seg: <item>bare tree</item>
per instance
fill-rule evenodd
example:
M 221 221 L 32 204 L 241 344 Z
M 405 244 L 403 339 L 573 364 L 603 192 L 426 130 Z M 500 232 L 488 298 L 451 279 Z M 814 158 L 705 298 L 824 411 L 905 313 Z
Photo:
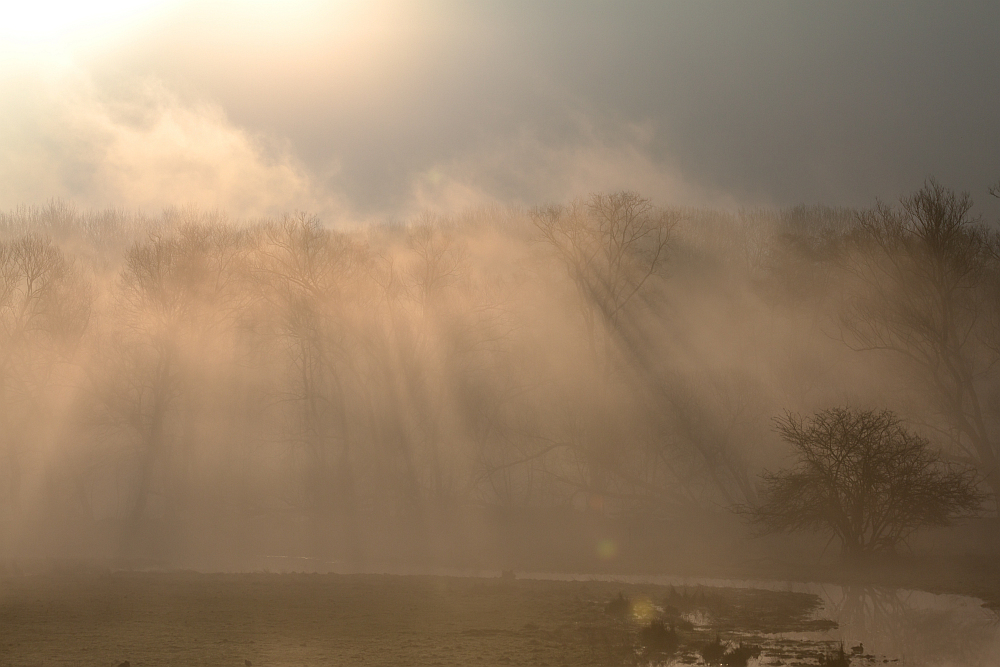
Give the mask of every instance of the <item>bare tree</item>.
M 358 378 L 363 360 L 362 329 L 358 321 L 364 301 L 361 289 L 370 259 L 367 247 L 350 235 L 325 229 L 313 218 L 302 215 L 265 229 L 252 269 L 260 295 L 269 310 L 267 317 L 274 328 L 273 350 L 283 356 L 283 370 L 287 372 L 274 399 L 289 409 L 287 439 L 300 459 L 301 486 L 293 491 L 292 503 L 307 510 L 313 520 L 322 524 L 317 532 L 321 550 L 328 550 L 332 537 L 328 525 L 337 519 L 345 520 L 351 546 L 360 549 L 358 492 L 355 466 L 359 444 L 357 411 L 365 402 L 366 384 Z
M 188 470 L 197 445 L 203 383 L 209 371 L 221 362 L 217 357 L 209 360 L 211 347 L 224 328 L 235 325 L 239 300 L 245 292 L 237 286 L 233 259 L 246 245 L 240 233 L 221 226 L 186 225 L 171 233 L 153 233 L 147 241 L 135 244 L 128 250 L 119 278 L 108 330 L 103 334 L 112 346 L 103 348 L 102 363 L 94 371 L 93 382 L 104 408 L 103 432 L 116 435 L 129 443 L 136 463 L 134 492 L 128 512 L 129 521 L 125 544 L 130 548 L 138 546 L 139 530 L 147 516 L 151 498 L 156 495 L 163 499 L 163 511 L 178 516 L 190 498 Z
M 592 351 L 597 355 L 600 339 L 604 341 L 604 360 L 606 371 L 610 372 L 611 337 L 619 334 L 624 315 L 650 281 L 665 265 L 672 230 L 676 223 L 677 215 L 654 207 L 650 201 L 633 192 L 594 194 L 587 203 L 577 201 L 567 207 L 551 206 L 533 211 L 532 218 L 543 239 L 553 248 L 578 292 L 580 306 Z
M 659 208 L 635 192 L 620 192 L 612 194 L 594 194 L 585 202 L 579 199 L 568 206 L 549 206 L 531 211 L 532 220 L 542 239 L 552 250 L 575 289 L 587 343 L 600 378 L 596 382 L 592 405 L 568 405 L 562 417 L 560 430 L 547 438 L 552 442 L 541 450 L 557 452 L 566 458 L 562 470 L 553 473 L 557 481 L 587 495 L 589 503 L 603 506 L 603 499 L 623 495 L 617 485 L 626 468 L 619 465 L 624 455 L 616 440 L 627 435 L 612 428 L 610 421 L 600 416 L 605 410 L 612 410 L 614 393 L 625 379 L 621 371 L 628 371 L 635 360 L 632 316 L 637 314 L 647 293 L 666 264 L 668 247 L 677 216 Z
M 33 438 L 38 438 L 40 430 L 52 426 L 52 420 L 45 415 L 54 384 L 61 380 L 56 373 L 58 366 L 71 360 L 72 353 L 90 322 L 92 297 L 89 284 L 84 281 L 72 263 L 50 240 L 34 235 L 28 235 L 12 241 L 0 241 L 0 460 L 7 483 L 6 495 L 13 504 L 18 501 L 23 460 Z
M 794 449 L 797 459 L 794 469 L 763 473 L 762 503 L 744 510 L 752 521 L 766 531 L 786 532 L 800 530 L 829 531 L 840 542 L 846 556 L 857 557 L 874 552 L 893 550 L 919 527 L 950 524 L 955 518 L 976 511 L 982 502 L 973 472 L 945 464 L 931 448 L 927 440 L 909 431 L 892 412 L 835 408 L 819 412 L 808 420 L 790 413 L 776 420 L 778 432 Z
M 859 284 L 841 321 L 848 341 L 856 350 L 885 350 L 897 354 L 921 375 L 923 388 L 930 395 L 948 429 L 955 456 L 978 467 L 995 495 L 1000 493 L 1000 445 L 996 433 L 996 415 L 990 416 L 984 396 L 987 384 L 997 378 L 1000 349 L 995 343 L 998 303 L 991 285 L 997 280 L 997 237 L 969 214 L 973 203 L 967 193 L 960 195 L 932 180 L 895 207 L 882 204 L 861 216 L 857 252 L 847 265 Z
M 435 511 L 441 517 L 468 500 L 477 483 L 470 470 L 472 458 L 482 453 L 484 417 L 504 400 L 495 376 L 500 358 L 507 358 L 511 328 L 503 283 L 476 265 L 459 230 L 431 218 L 423 218 L 407 229 L 403 245 L 387 239 L 378 280 L 384 292 L 379 329 L 368 341 L 380 381 L 380 396 L 384 404 L 376 425 L 377 439 L 389 460 L 387 470 L 402 515 L 410 518 L 411 529 L 423 526 Z

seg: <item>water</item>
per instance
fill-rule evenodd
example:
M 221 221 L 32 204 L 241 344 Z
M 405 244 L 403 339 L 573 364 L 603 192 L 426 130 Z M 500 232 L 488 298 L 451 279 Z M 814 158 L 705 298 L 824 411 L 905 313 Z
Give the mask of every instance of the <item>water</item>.
M 816 617 L 837 621 L 837 629 L 819 632 L 773 634 L 769 636 L 775 646 L 791 642 L 843 644 L 848 654 L 855 647 L 863 647 L 861 655 L 852 658 L 852 664 L 883 664 L 904 667 L 1000 667 L 1000 618 L 997 613 L 982 606 L 982 600 L 965 596 L 871 586 L 752 580 L 737 580 L 667 576 L 587 576 L 552 573 L 519 573 L 518 577 L 552 580 L 598 580 L 637 584 L 750 588 L 815 594 L 823 601 Z M 770 664 L 766 643 L 764 652 L 759 664 Z
M 742 580 L 671 576 L 585 575 L 545 572 L 517 572 L 517 578 L 559 581 L 607 581 L 628 584 L 652 584 L 666 586 L 697 586 L 759 589 L 815 594 L 823 601 L 816 617 L 835 621 L 838 627 L 827 631 L 770 634 L 763 637 L 764 651 L 756 664 L 816 664 L 815 657 L 775 657 L 796 645 L 812 647 L 814 655 L 817 647 L 833 647 L 842 644 L 849 655 L 854 647 L 864 647 L 860 655 L 852 655 L 851 665 L 895 665 L 899 667 L 1000 667 L 1000 618 L 997 613 L 982 606 L 982 600 L 966 596 L 870 586 L 759 580 Z M 336 563 L 278 558 L 270 561 L 271 571 L 341 571 Z M 424 569 L 416 568 L 371 573 L 480 577 L 498 577 L 500 572 L 446 569 Z

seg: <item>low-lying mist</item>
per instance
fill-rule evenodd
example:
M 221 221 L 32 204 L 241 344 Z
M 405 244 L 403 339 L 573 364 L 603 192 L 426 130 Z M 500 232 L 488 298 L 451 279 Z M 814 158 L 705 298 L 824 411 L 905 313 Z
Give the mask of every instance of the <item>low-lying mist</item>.
M 787 465 L 789 449 L 774 432 L 774 417 L 844 405 L 893 409 L 953 461 L 976 466 L 986 492 L 998 489 L 1000 261 L 994 232 L 969 217 L 968 201 L 932 182 L 900 204 L 863 211 L 822 207 L 727 211 L 660 208 L 635 193 L 619 193 L 530 210 L 490 207 L 390 224 L 340 229 L 303 214 L 274 220 L 231 220 L 220 214 L 170 210 L 157 217 L 117 210 L 82 212 L 61 204 L 0 214 L 0 558 L 120 558 L 160 565 L 260 569 L 273 557 L 308 557 L 356 568 L 388 565 L 535 568 L 655 567 L 656 559 L 693 559 L 718 546 L 718 536 L 739 530 L 731 509 L 756 504 L 759 472 Z M 941 216 L 940 238 L 926 235 L 927 216 Z

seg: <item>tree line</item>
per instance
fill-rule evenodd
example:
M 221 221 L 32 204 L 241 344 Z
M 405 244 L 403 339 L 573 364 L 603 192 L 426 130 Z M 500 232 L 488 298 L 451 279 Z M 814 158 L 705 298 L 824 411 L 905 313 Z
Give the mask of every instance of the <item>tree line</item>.
M 899 202 L 861 211 L 823 207 L 718 211 L 663 208 L 630 191 L 527 210 L 496 207 L 407 221 L 339 228 L 302 214 L 278 220 L 232 221 L 219 214 L 169 210 L 157 218 L 116 210 L 82 213 L 60 204 L 0 214 L 0 518 L 7 549 L 29 542 L 66 545 L 86 534 L 110 535 L 121 549 L 137 551 L 197 532 L 239 547 L 256 526 L 308 533 L 317 552 L 341 554 L 369 549 L 385 534 L 414 540 L 468 508 L 548 508 L 669 518 L 699 507 L 757 506 L 761 470 L 781 464 L 789 452 L 770 420 L 786 410 L 812 412 L 843 404 L 893 409 L 926 438 L 942 461 L 969 466 L 991 498 L 1000 490 L 1000 279 L 997 231 L 971 215 L 971 199 L 932 181 Z

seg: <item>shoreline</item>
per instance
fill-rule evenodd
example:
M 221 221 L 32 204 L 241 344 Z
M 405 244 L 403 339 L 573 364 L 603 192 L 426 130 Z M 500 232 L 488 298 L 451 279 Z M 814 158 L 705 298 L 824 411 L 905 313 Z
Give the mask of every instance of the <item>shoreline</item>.
M 517 578 L 553 580 L 602 581 L 640 581 L 697 579 L 777 585 L 784 583 L 859 586 L 912 590 L 938 595 L 955 595 L 973 598 L 1000 617 L 1000 558 L 988 553 L 962 556 L 898 556 L 859 564 L 841 563 L 790 562 L 771 557 L 737 563 L 716 563 L 701 567 L 652 568 L 626 567 L 621 569 L 605 568 L 590 570 L 541 567 L 514 568 Z M 488 579 L 500 576 L 501 568 L 402 566 L 390 563 L 366 567 L 350 567 L 347 563 L 306 557 L 266 557 L 312 567 L 263 567 L 209 568 L 178 564 L 113 560 L 9 559 L 0 562 L 0 579 L 37 575 L 127 572 L 195 573 L 205 575 L 280 574 L 358 574 L 396 576 L 438 576 Z

